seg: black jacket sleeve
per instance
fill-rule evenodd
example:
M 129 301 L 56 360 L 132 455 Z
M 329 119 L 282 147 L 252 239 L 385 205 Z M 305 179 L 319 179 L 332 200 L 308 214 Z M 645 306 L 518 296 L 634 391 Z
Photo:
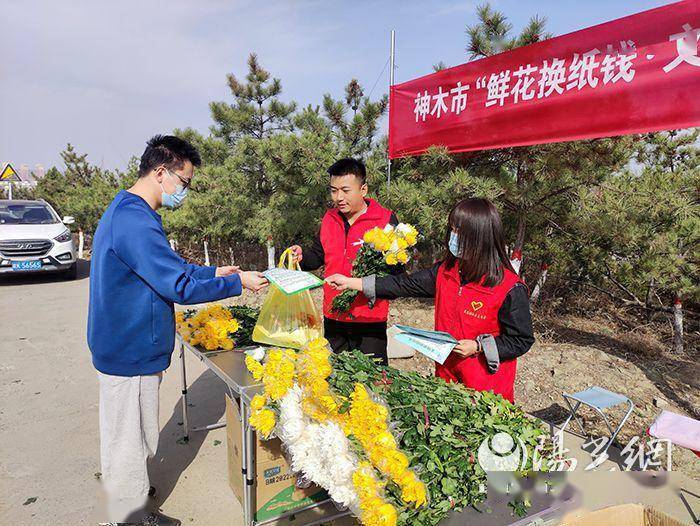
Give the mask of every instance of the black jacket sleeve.
M 501 328 L 500 335 L 494 338 L 498 350 L 498 354 L 501 361 L 516 358 L 523 355 L 531 348 L 535 341 L 527 289 L 523 284 L 517 284 L 507 295 L 498 313 L 498 320 Z
M 320 237 L 320 231 L 315 237 L 310 247 L 302 248 L 302 253 L 303 257 L 300 266 L 303 271 L 313 271 L 318 269 L 325 264 L 325 254 Z
M 400 297 L 434 297 L 436 289 L 436 280 L 440 263 L 436 263 L 433 267 L 410 274 L 405 273 L 381 277 L 377 277 L 375 281 L 375 290 L 376 298 L 387 299 L 394 299 Z

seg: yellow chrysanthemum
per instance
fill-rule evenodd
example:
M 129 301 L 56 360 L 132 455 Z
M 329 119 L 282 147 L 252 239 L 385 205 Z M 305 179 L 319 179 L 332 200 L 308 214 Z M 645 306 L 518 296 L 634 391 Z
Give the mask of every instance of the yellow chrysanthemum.
M 201 310 L 186 320 L 185 313 L 180 312 L 176 314 L 177 329 L 185 340 L 193 345 L 198 345 L 208 350 L 224 349 L 228 350 L 233 349 L 234 343 L 230 335 L 238 331 L 239 327 L 238 322 L 227 308 L 219 304 L 215 304 Z
M 317 350 L 315 351 L 323 350 L 327 350 L 329 343 L 327 339 L 323 338 L 317 338 L 310 341 L 307 346 L 307 350 Z
M 258 411 L 264 408 L 267 403 L 267 396 L 258 394 L 252 398 L 250 406 L 253 411 Z
M 404 250 L 399 250 L 396 255 L 396 260 L 397 258 L 398 263 L 404 264 L 408 262 L 409 257 L 407 252 Z
M 376 240 L 377 236 L 377 230 L 376 228 L 368 231 L 363 235 L 363 240 L 365 243 L 372 244 Z
M 391 266 L 397 265 L 398 261 L 396 254 L 392 253 L 390 253 L 386 255 L 385 260 L 386 263 Z
M 265 438 L 268 438 L 272 432 L 276 424 L 275 414 L 272 410 L 266 409 L 252 412 L 249 419 L 249 422 L 252 427 Z
M 384 503 L 378 508 L 377 508 L 373 518 L 374 519 L 373 524 L 377 526 L 394 526 L 397 522 L 397 517 L 398 517 L 396 509 L 392 505 L 388 503 Z
M 401 489 L 402 493 L 402 500 L 408 503 L 413 503 L 416 508 L 425 505 L 427 502 L 427 493 L 426 488 L 422 481 L 411 471 L 408 470 L 395 479 L 395 481 Z
M 395 526 L 397 519 L 397 513 L 395 508 L 383 499 L 380 492 L 382 487 L 376 478 L 370 464 L 364 461 L 359 464 L 358 469 L 352 474 L 353 485 L 358 495 L 361 514 L 360 518 L 363 525 L 370 526 Z
M 257 381 L 261 380 L 263 375 L 263 366 L 256 360 L 250 356 L 246 356 L 245 361 L 246 366 L 251 373 L 254 379 Z

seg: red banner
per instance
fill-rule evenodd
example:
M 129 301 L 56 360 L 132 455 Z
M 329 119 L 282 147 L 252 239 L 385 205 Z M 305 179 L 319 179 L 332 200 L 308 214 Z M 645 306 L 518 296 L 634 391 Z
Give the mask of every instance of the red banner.
M 700 36 L 700 0 L 685 0 L 455 67 L 393 86 L 390 93 L 389 150 L 391 158 L 420 154 L 432 145 L 444 145 L 452 152 L 458 152 L 528 145 L 693 127 L 700 125 L 700 59 L 698 47 Z

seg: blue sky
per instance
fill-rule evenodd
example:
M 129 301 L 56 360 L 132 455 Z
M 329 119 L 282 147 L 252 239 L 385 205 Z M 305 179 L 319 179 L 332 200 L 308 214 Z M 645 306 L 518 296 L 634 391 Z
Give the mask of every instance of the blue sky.
M 388 59 L 390 29 L 397 29 L 397 83 L 431 72 L 432 65 L 442 60 L 451 66 L 465 62 L 466 26 L 475 22 L 475 1 L 267 0 L 124 0 L 107 2 L 90 0 L 3 0 L 0 12 L 4 27 L 0 56 L 0 159 L 16 165 L 60 165 L 59 153 L 69 140 L 94 163 L 109 168 L 123 168 L 131 155 L 141 155 L 148 136 L 188 125 L 206 133 L 211 122 L 207 103 L 213 100 L 230 100 L 225 74 L 245 75 L 247 54 L 257 52 L 263 66 L 282 81 L 284 100 L 295 100 L 301 105 L 319 103 L 324 92 L 339 96 L 350 78 L 358 78 L 368 93 Z M 559 35 L 669 3 L 657 0 L 602 1 L 548 0 L 492 0 L 492 5 L 505 12 L 517 30 L 534 14 L 547 16 L 549 32 Z M 373 98 L 387 91 L 388 67 L 374 89 Z

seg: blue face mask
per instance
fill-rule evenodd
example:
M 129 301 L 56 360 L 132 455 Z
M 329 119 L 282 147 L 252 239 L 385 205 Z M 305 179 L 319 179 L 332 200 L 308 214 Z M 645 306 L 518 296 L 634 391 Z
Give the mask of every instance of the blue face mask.
M 179 207 L 187 196 L 188 190 L 181 185 L 176 185 L 176 189 L 174 193 L 170 194 L 166 193 L 163 188 L 161 183 L 162 195 L 162 205 L 167 208 L 174 209 Z M 171 178 L 175 179 L 171 173 L 166 170 L 168 174 Z
M 456 232 L 452 231 L 450 234 L 449 243 L 449 249 L 453 256 L 457 258 L 460 258 L 459 240 L 458 236 Z

